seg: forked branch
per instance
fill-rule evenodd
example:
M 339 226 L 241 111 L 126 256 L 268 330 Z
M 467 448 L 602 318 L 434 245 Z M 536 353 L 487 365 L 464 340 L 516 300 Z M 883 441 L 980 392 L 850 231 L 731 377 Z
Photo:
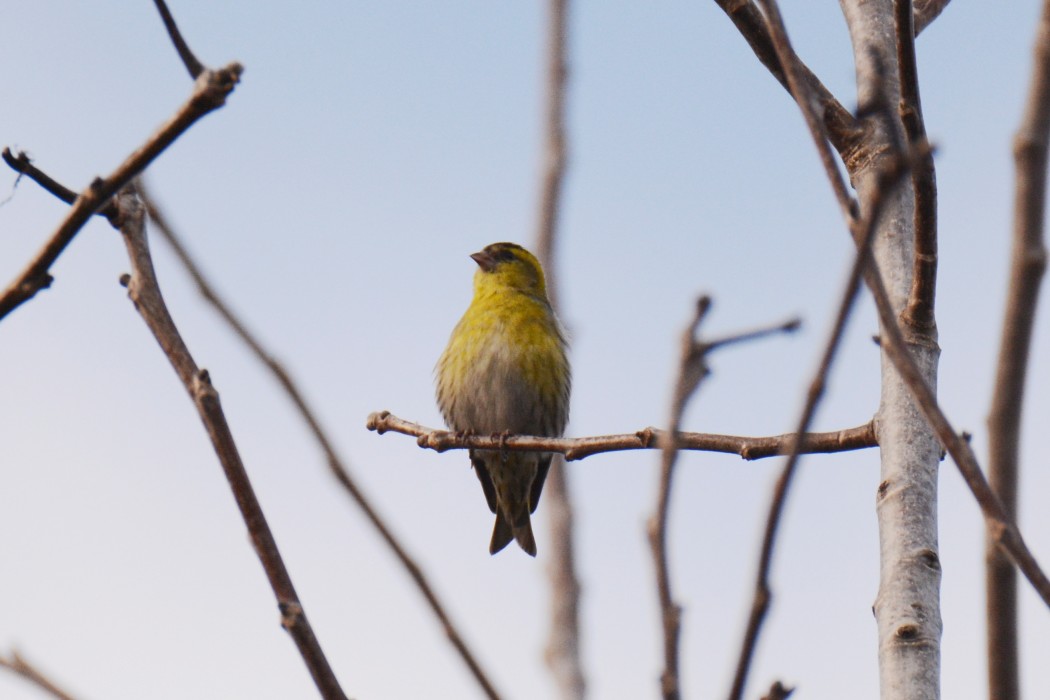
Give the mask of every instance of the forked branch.
M 239 80 L 243 68 L 237 63 L 231 63 L 225 69 L 203 71 L 195 82 L 193 92 L 183 106 L 148 139 L 145 144 L 134 152 L 106 178 L 97 178 L 71 202 L 72 206 L 63 221 L 35 257 L 0 296 L 0 320 L 17 307 L 51 284 L 50 268 L 92 215 L 107 205 L 112 196 L 146 168 L 153 160 L 202 117 L 223 105 Z M 3 156 L 8 165 L 17 171 L 31 176 L 39 171 L 28 169 L 29 161 L 25 154 L 15 157 L 5 148 Z

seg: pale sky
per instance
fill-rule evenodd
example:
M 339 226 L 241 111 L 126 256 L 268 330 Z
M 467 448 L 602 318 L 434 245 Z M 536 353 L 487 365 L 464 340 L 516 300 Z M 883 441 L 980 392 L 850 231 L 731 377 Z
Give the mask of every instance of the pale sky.
M 439 428 L 431 370 L 470 296 L 472 253 L 497 240 L 533 243 L 540 154 L 544 4 L 520 2 L 222 3 L 174 1 L 171 8 L 200 60 L 215 68 L 237 59 L 246 70 L 227 106 L 204 119 L 157 160 L 147 175 L 155 193 L 216 286 L 296 377 L 365 490 L 423 568 L 497 686 L 509 698 L 550 698 L 554 689 L 541 657 L 548 626 L 549 529 L 542 501 L 535 520 L 539 557 L 486 551 L 493 520 L 464 452 L 422 452 L 411 438 L 366 432 L 366 415 L 380 409 Z M 853 249 L 797 109 L 713 2 L 612 3 L 574 2 L 571 18 L 570 151 L 556 267 L 575 374 L 569 436 L 619 433 L 665 423 L 679 335 L 701 291 L 716 298 L 706 329 L 717 335 L 801 315 L 803 332 L 724 350 L 712 357 L 713 374 L 685 414 L 684 430 L 764 436 L 792 430 L 840 294 Z M 101 219 L 85 228 L 52 270 L 56 282 L 0 324 L 0 654 L 15 647 L 83 699 L 310 698 L 317 694 L 293 643 L 279 625 L 274 600 L 194 407 L 117 281 L 129 267 L 120 237 Z M 416 589 L 327 471 L 317 446 L 274 382 L 207 307 L 162 241 L 153 245 L 159 274 L 171 311 L 199 365 L 210 371 L 248 469 L 310 620 L 348 695 L 358 698 L 472 698 L 480 694 Z M 957 430 L 969 430 L 982 461 L 1008 263 L 1013 169 L 1009 144 L 1021 113 L 1039 2 L 954 2 L 917 43 L 928 135 L 938 146 L 940 397 Z M 0 8 L 0 145 L 29 151 L 39 167 L 75 190 L 114 168 L 189 96 L 191 85 L 150 2 L 69 3 L 47 0 Z M 774 596 L 746 696 L 758 697 L 775 678 L 799 687 L 795 698 L 878 698 L 876 628 L 870 609 L 878 587 L 877 452 L 804 458 L 786 514 L 773 569 Z M 596 456 L 568 466 L 576 506 L 585 670 L 592 698 L 654 697 L 662 664 L 657 599 L 644 526 L 655 505 L 659 455 L 640 451 Z M 693 453 L 680 459 L 669 526 L 674 591 L 683 608 L 681 676 L 686 698 L 722 697 L 727 692 L 750 601 L 760 533 L 779 461 Z M 984 694 L 983 527 L 980 512 L 948 460 L 940 484 L 944 698 L 977 698 Z M 1022 530 L 1037 559 L 1050 568 L 1049 472 L 1039 434 L 1050 421 L 1050 305 L 1042 303 L 1033 349 L 1023 435 Z M 879 377 L 874 315 L 866 298 L 853 318 L 815 427 L 826 430 L 864 424 L 877 406 Z M 837 5 L 792 1 L 782 9 L 797 52 L 848 108 L 855 104 L 850 43 Z M 24 180 L 0 209 L 0 277 L 6 285 L 61 221 L 66 206 Z M 1033 698 L 1050 684 L 1050 613 L 1022 581 L 1023 688 Z M 0 672 L 0 698 L 42 697 L 20 679 Z M 0 201 L 12 194 L 15 173 L 0 173 Z

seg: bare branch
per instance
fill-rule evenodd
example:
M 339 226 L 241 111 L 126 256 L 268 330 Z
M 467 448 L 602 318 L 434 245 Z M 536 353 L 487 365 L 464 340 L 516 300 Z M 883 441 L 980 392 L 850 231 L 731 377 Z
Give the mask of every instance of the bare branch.
M 566 85 L 568 73 L 567 45 L 568 35 L 568 0 L 548 0 L 548 28 L 546 63 L 545 143 L 540 188 L 540 196 L 536 238 L 536 254 L 546 272 L 546 283 L 548 297 L 554 309 L 558 309 L 557 276 L 554 272 L 554 254 L 563 183 L 568 159 L 568 149 L 565 123 L 566 101 Z
M 200 294 L 216 311 L 246 345 L 255 357 L 269 370 L 301 415 L 325 456 L 327 465 L 337 482 L 344 488 L 403 566 L 427 602 L 449 640 L 487 697 L 495 700 L 499 695 L 429 582 L 421 567 L 409 554 L 352 476 L 346 462 L 341 458 L 313 410 L 286 369 L 262 344 L 221 298 L 206 278 L 146 189 L 143 196 L 149 215 L 163 238 L 168 242 L 196 285 Z
M 661 472 L 656 510 L 648 521 L 647 532 L 654 558 L 657 590 L 660 604 L 663 633 L 664 668 L 661 674 L 661 693 L 664 700 L 677 700 L 681 697 L 678 646 L 679 641 L 681 608 L 673 599 L 667 553 L 667 526 L 674 467 L 678 453 L 677 442 L 674 438 L 679 432 L 682 415 L 689 399 L 709 372 L 706 362 L 707 346 L 696 339 L 699 328 L 711 306 L 711 298 L 704 296 L 698 300 L 693 319 L 682 335 L 678 375 L 673 392 L 667 440 L 661 441 Z
M 562 700 L 579 700 L 584 697 L 586 685 L 581 662 L 579 608 L 580 586 L 576 572 L 574 548 L 574 514 L 563 457 L 552 459 L 546 483 L 545 503 L 550 525 L 551 556 L 548 567 L 551 596 L 551 625 L 544 656 Z M 546 54 L 545 138 L 541 176 L 535 251 L 546 273 L 547 293 L 553 308 L 559 312 L 559 283 L 554 256 L 562 191 L 568 157 L 568 151 L 565 121 L 568 66 L 568 22 L 569 0 L 548 0 L 548 30 Z
M 192 52 L 178 28 L 173 17 L 164 0 L 153 0 L 160 14 L 168 34 L 191 78 L 196 79 L 205 69 Z
M 112 173 L 106 179 L 96 179 L 78 195 L 63 221 L 50 239 L 18 277 L 11 283 L 0 297 L 0 319 L 31 298 L 40 290 L 49 286 L 53 279 L 49 272 L 50 268 L 90 217 L 107 204 L 112 196 L 146 168 L 154 159 L 203 116 L 220 107 L 238 82 L 242 69 L 236 62 L 216 71 L 206 70 L 197 78 L 191 98 L 141 147 L 133 153 Z M 21 156 L 15 160 L 5 148 L 5 161 L 16 170 L 23 172 L 16 164 L 28 160 Z
M 4 161 L 10 168 L 34 181 L 46 191 L 67 204 L 73 204 L 77 197 L 77 193 L 59 183 L 33 165 L 29 155 L 24 151 L 20 151 L 16 157 L 7 146 L 2 150 L 2 157 Z M 115 213 L 115 208 L 110 204 L 104 208 Z
M 765 696 L 760 700 L 787 700 L 793 693 L 795 689 L 785 687 L 780 681 L 776 681 Z
M 1016 520 L 1018 487 L 1020 431 L 1029 354 L 1039 291 L 1047 263 L 1047 252 L 1044 239 L 1045 194 L 1047 179 L 1048 141 L 1050 137 L 1050 2 L 1044 2 L 1034 49 L 1034 63 L 1025 112 L 1014 142 L 1015 174 L 1014 223 L 1011 267 L 993 398 L 989 418 L 989 482 L 1008 516 Z M 1015 700 L 1019 699 L 1018 619 L 1016 570 L 990 535 L 986 542 L 986 597 L 987 645 L 989 664 L 989 696 L 998 700 Z
M 63 690 L 53 681 L 23 657 L 15 650 L 7 657 L 0 655 L 0 668 L 5 668 L 25 679 L 58 700 L 75 700 L 74 696 Z
M 698 299 L 693 320 L 682 335 L 679 369 L 673 392 L 668 431 L 659 442 L 661 450 L 661 472 L 656 510 L 647 523 L 647 532 L 653 555 L 664 637 L 664 668 L 661 675 L 661 693 L 664 700 L 676 700 L 681 697 L 678 648 L 681 608 L 673 599 L 667 552 L 667 536 L 670 500 L 674 469 L 680 447 L 678 440 L 681 420 L 686 405 L 708 373 L 707 356 L 712 351 L 731 344 L 762 338 L 771 334 L 792 332 L 800 326 L 797 320 L 762 329 L 740 333 L 712 341 L 697 340 L 699 329 L 711 306 L 711 299 L 705 295 Z
M 579 460 L 596 454 L 626 450 L 659 449 L 666 437 L 666 431 L 648 427 L 634 433 L 576 438 L 555 438 L 517 435 L 503 436 L 462 435 L 443 430 L 430 428 L 400 418 L 387 411 L 370 413 L 365 427 L 378 433 L 393 432 L 416 437 L 419 446 L 441 452 L 452 449 L 504 449 L 512 451 L 542 451 L 563 454 L 568 461 Z M 680 450 L 703 451 L 738 455 L 748 461 L 789 454 L 795 433 L 762 437 L 753 437 L 687 432 L 678 432 L 675 442 Z M 870 422 L 860 426 L 832 432 L 808 433 L 801 439 L 801 452 L 805 454 L 825 454 L 857 450 L 877 446 L 874 424 Z
M 802 82 L 808 86 L 819 108 L 822 122 L 831 141 L 844 160 L 848 161 L 856 147 L 862 142 L 864 135 L 861 126 L 853 116 L 805 65 L 802 61 L 795 56 Z M 759 60 L 786 89 L 789 85 L 787 75 L 774 47 L 764 17 L 752 0 L 715 0 L 719 7 L 725 12 L 752 49 Z
M 308 621 L 246 472 L 208 372 L 199 369 L 179 333 L 166 307 L 154 271 L 145 230 L 145 209 L 133 185 L 129 185 L 116 198 L 119 226 L 128 251 L 133 274 L 122 277 L 130 298 L 172 365 L 196 406 L 214 447 L 249 532 L 254 547 L 277 599 L 283 625 L 293 638 L 322 696 L 328 700 L 345 700 L 345 696 Z
M 934 313 L 938 256 L 937 231 L 937 194 L 935 170 L 932 153 L 928 153 L 912 167 L 911 177 L 915 200 L 913 220 L 914 234 L 913 270 L 908 302 L 902 316 L 902 322 L 918 333 L 936 338 L 936 325 Z M 927 139 L 920 99 L 917 63 L 915 52 L 912 5 L 911 0 L 894 0 L 897 58 L 901 96 L 899 110 L 905 138 L 909 146 L 926 143 Z

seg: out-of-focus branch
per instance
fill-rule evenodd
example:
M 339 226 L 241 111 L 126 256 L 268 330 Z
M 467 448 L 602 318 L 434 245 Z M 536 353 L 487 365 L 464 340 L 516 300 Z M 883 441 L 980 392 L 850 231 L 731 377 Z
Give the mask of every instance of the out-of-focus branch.
M 1045 0 L 1035 42 L 1033 68 L 1025 112 L 1014 141 L 1015 177 L 1013 241 L 1007 300 L 997 365 L 995 387 L 989 417 L 989 482 L 1008 517 L 1017 520 L 1020 430 L 1029 354 L 1039 290 L 1047 264 L 1047 252 L 1044 239 L 1045 195 L 1047 183 L 1048 141 L 1050 137 L 1050 2 Z M 989 697 L 998 700 L 1016 700 L 1020 698 L 1016 569 L 989 534 L 986 544 L 986 608 Z
M 779 681 L 776 681 L 771 687 L 767 694 L 763 696 L 761 700 L 787 700 L 793 693 L 795 689 L 786 687 Z
M 667 527 L 674 466 L 678 455 L 677 441 L 673 438 L 679 431 L 682 416 L 687 401 L 698 388 L 700 383 L 710 372 L 706 364 L 706 348 L 702 348 L 697 338 L 700 326 L 711 306 L 711 299 L 706 296 L 699 298 L 693 318 L 682 337 L 678 376 L 674 386 L 667 439 L 661 442 L 661 470 L 656 509 L 648 523 L 647 532 L 654 558 L 657 591 L 660 605 L 663 634 L 663 668 L 660 679 L 661 693 L 664 700 L 678 700 L 681 696 L 678 647 L 680 632 L 681 607 L 673 600 L 667 551 Z
M 544 126 L 545 140 L 543 153 L 536 239 L 536 254 L 546 272 L 547 293 L 554 309 L 558 309 L 558 279 L 555 273 L 554 253 L 557 237 L 562 188 L 568 160 L 568 151 L 565 121 L 568 68 L 567 48 L 568 38 L 568 0 L 548 0 L 548 30 L 546 60 L 546 97 Z
M 581 700 L 585 695 L 586 684 L 581 661 L 579 612 L 580 586 L 576 571 L 574 548 L 574 512 L 570 493 L 569 480 L 562 457 L 556 456 L 552 461 L 546 483 L 546 510 L 550 526 L 551 556 L 548 567 L 551 596 L 551 623 L 544 656 L 561 698 L 565 700 Z M 546 51 L 546 91 L 544 117 L 545 138 L 540 186 L 536 240 L 536 253 L 545 270 L 548 296 L 555 311 L 559 311 L 559 281 L 554 256 L 568 151 L 565 121 L 568 66 L 568 22 L 569 0 L 548 0 L 548 31 Z
M 626 450 L 659 449 L 667 435 L 665 431 L 650 427 L 632 433 L 576 438 L 555 438 L 517 435 L 501 436 L 464 435 L 427 427 L 398 417 L 387 411 L 370 413 L 365 427 L 378 433 L 393 432 L 416 437 L 419 446 L 441 452 L 452 449 L 505 449 L 511 451 L 542 451 L 563 454 L 568 461 L 579 460 L 597 454 Z M 753 437 L 687 432 L 679 432 L 675 441 L 679 450 L 705 451 L 738 455 L 748 461 L 789 454 L 792 443 L 798 439 L 794 433 L 773 436 Z M 878 446 L 873 421 L 862 425 L 837 431 L 804 434 L 800 442 L 800 451 L 804 454 L 825 454 L 857 450 Z
M 863 129 L 853 116 L 808 68 L 799 58 L 792 53 L 802 81 L 807 84 L 819 109 L 820 117 L 829 139 L 844 160 L 849 161 L 854 150 L 864 139 Z M 758 7 L 752 0 L 715 0 L 716 4 L 723 10 L 752 49 L 758 59 L 785 88 L 789 89 L 788 75 L 775 49 L 766 21 Z
M 238 82 L 242 69 L 239 63 L 233 63 L 220 70 L 206 70 L 197 78 L 192 95 L 176 113 L 141 147 L 133 153 L 105 179 L 97 178 L 77 196 L 64 220 L 36 256 L 0 296 L 0 319 L 41 290 L 50 286 L 53 279 L 49 272 L 50 268 L 90 217 L 107 203 L 114 194 L 140 173 L 161 153 L 203 116 L 222 106 Z M 21 167 L 28 164 L 28 158 L 23 154 L 16 158 L 5 148 L 4 159 L 11 167 L 32 177 L 34 172 Z
M 262 564 L 278 603 L 283 625 L 293 638 L 322 697 L 328 700 L 346 700 L 345 695 L 314 634 L 253 489 L 208 372 L 199 368 L 182 339 L 167 309 L 156 278 L 146 235 L 144 206 L 134 186 L 130 185 L 118 195 L 115 201 L 119 212 L 117 220 L 127 248 L 132 273 L 122 278 L 130 299 L 159 344 L 191 397 L 205 426 L 247 527 L 254 548 Z
M 344 488 L 403 566 L 427 602 L 449 640 L 460 655 L 487 698 L 496 699 L 499 695 L 462 636 L 419 565 L 409 554 L 352 476 L 346 462 L 341 458 L 313 410 L 286 369 L 263 345 L 222 299 L 206 278 L 148 191 L 144 189 L 143 196 L 149 215 L 162 237 L 168 242 L 196 285 L 199 293 L 216 311 L 262 364 L 267 367 L 301 415 L 325 456 L 327 465 L 337 482 Z
M 679 368 L 673 391 L 668 430 L 659 444 L 661 451 L 661 470 L 656 508 L 647 525 L 647 534 L 653 553 L 657 591 L 660 604 L 663 633 L 664 667 L 660 678 L 661 693 L 664 700 L 678 700 L 681 696 L 678 644 L 679 640 L 681 608 L 674 600 L 672 593 L 667 548 L 667 537 L 670 501 L 674 470 L 679 450 L 678 438 L 681 419 L 687 404 L 709 372 L 707 358 L 709 353 L 724 346 L 757 339 L 776 333 L 788 333 L 797 330 L 800 324 L 796 320 L 770 327 L 738 334 L 712 341 L 698 340 L 699 329 L 711 306 L 711 298 L 704 296 L 698 299 L 693 319 L 682 335 Z
M 171 40 L 191 77 L 195 80 L 204 71 L 204 67 L 189 48 L 164 0 L 154 0 L 156 6 Z
M 938 256 L 937 231 L 937 195 L 935 167 L 932 153 L 928 153 L 916 162 L 911 171 L 911 180 L 914 193 L 914 232 L 915 236 L 911 287 L 907 304 L 901 318 L 902 322 L 914 331 L 930 338 L 936 338 L 936 325 L 934 313 Z M 894 0 L 897 58 L 901 94 L 899 108 L 905 138 L 910 147 L 926 143 L 927 139 L 920 97 L 911 0 Z
M 74 696 L 62 689 L 53 681 L 23 657 L 16 649 L 7 656 L 0 655 L 0 668 L 5 668 L 15 674 L 20 676 L 58 700 L 75 700 Z

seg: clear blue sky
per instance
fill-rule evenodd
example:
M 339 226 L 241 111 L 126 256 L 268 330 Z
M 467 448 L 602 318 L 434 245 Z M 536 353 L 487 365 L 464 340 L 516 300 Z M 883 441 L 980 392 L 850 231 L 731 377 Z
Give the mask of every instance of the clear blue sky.
M 213 67 L 238 59 L 246 71 L 227 107 L 205 118 L 156 162 L 149 183 L 215 284 L 297 377 L 362 484 L 427 573 L 507 698 L 546 698 L 553 690 L 541 656 L 547 629 L 548 528 L 542 504 L 537 522 L 538 560 L 511 549 L 494 558 L 486 553 L 492 518 L 464 454 L 421 452 L 410 438 L 366 432 L 367 413 L 381 409 L 437 427 L 431 369 L 469 298 L 473 251 L 497 240 L 532 242 L 538 182 L 544 18 L 542 3 L 259 3 L 173 2 L 172 9 L 199 58 Z M 573 351 L 572 436 L 625 432 L 665 422 L 678 336 L 700 291 L 716 299 L 707 329 L 716 335 L 801 314 L 803 333 L 725 350 L 713 358 L 714 373 L 685 416 L 688 430 L 758 435 L 791 430 L 845 277 L 852 248 L 798 112 L 713 2 L 611 3 L 575 2 L 571 19 L 570 149 L 557 269 Z M 99 220 L 84 230 L 54 268 L 55 284 L 0 323 L 0 652 L 16 646 L 84 698 L 310 698 L 313 686 L 289 638 L 193 406 L 116 281 L 129 268 L 119 235 Z M 248 468 L 315 629 L 349 695 L 361 698 L 474 697 L 477 690 L 414 588 L 327 472 L 320 453 L 272 381 L 207 308 L 162 242 L 154 246 L 164 292 L 191 351 L 214 379 Z M 1039 3 L 1019 0 L 1010 4 L 954 2 L 918 42 L 926 129 L 939 148 L 941 397 L 957 428 L 971 431 L 982 456 L 1007 267 L 1012 171 L 1010 139 L 1020 117 Z M 0 12 L 0 144 L 28 150 L 44 170 L 75 189 L 110 171 L 189 95 L 190 85 L 150 2 L 59 3 L 7 3 Z M 806 458 L 787 512 L 774 568 L 774 606 L 759 649 L 749 697 L 778 679 L 799 686 L 799 698 L 878 698 L 875 625 L 870 610 L 878 584 L 877 453 Z M 659 457 L 638 452 L 594 457 L 569 466 L 577 507 L 586 671 L 593 698 L 655 696 L 660 663 L 658 608 L 643 524 L 654 507 Z M 681 459 L 670 521 L 674 587 L 684 608 L 682 666 L 687 697 L 719 697 L 726 692 L 749 603 L 761 522 L 779 463 L 691 453 Z M 950 462 L 944 463 L 941 491 L 944 698 L 980 697 L 984 687 L 982 517 Z M 1035 339 L 1025 421 L 1022 525 L 1035 555 L 1050 567 L 1049 476 L 1038 432 L 1050 422 L 1047 303 Z M 855 317 L 817 422 L 822 430 L 864 424 L 877 406 L 879 379 L 874 317 L 866 300 Z M 795 48 L 845 105 L 854 106 L 851 50 L 839 8 L 795 1 L 783 8 Z M 53 230 L 66 207 L 28 181 L 0 209 L 0 277 L 5 285 Z M 1049 683 L 1050 614 L 1022 584 L 1023 684 L 1032 697 Z M 40 695 L 0 673 L 0 696 L 17 700 Z M 0 173 L 0 200 L 10 195 L 15 177 Z

